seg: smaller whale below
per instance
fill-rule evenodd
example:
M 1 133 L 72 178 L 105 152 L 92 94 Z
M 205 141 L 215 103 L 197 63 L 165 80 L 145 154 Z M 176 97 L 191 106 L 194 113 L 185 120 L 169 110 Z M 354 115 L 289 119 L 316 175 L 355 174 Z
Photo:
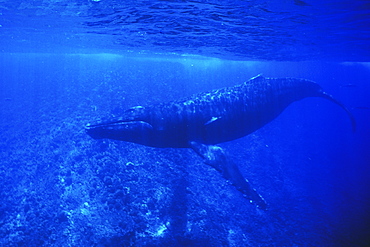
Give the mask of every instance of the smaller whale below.
M 252 187 L 249 181 L 243 177 L 238 167 L 228 156 L 225 151 L 215 144 L 234 140 L 245 136 L 259 129 L 277 117 L 287 106 L 296 101 L 309 97 L 319 97 L 327 99 L 343 108 L 350 118 L 353 130 L 356 130 L 356 122 L 350 111 L 344 105 L 322 90 L 319 84 L 309 80 L 293 78 L 266 78 L 259 75 L 240 85 L 220 89 L 198 94 L 182 100 L 145 106 L 136 106 L 125 111 L 120 118 L 110 121 L 86 126 L 86 133 L 96 140 L 105 138 L 135 143 L 148 146 L 162 148 L 192 148 L 203 160 L 207 164 L 211 166 L 221 173 L 223 177 L 231 182 L 250 202 L 255 204 L 262 209 L 266 209 L 267 205 L 264 199 Z

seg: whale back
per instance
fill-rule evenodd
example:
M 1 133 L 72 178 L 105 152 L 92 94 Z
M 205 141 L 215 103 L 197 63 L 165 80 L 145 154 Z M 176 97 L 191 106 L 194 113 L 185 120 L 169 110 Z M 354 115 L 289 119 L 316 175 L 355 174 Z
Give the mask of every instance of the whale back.
M 108 138 L 132 142 L 155 147 L 189 147 L 189 143 L 193 141 L 209 145 L 229 141 L 240 138 L 253 132 L 275 119 L 287 106 L 294 102 L 307 97 L 323 97 L 342 107 L 351 118 L 353 129 L 355 129 L 355 122 L 353 116 L 347 108 L 328 94 L 324 92 L 318 84 L 310 80 L 293 78 L 266 78 L 262 76 L 257 76 L 240 85 L 220 89 L 198 94 L 182 100 L 140 107 L 134 107 L 127 110 L 120 119 L 111 122 L 87 126 L 86 130 L 88 134 L 94 138 Z

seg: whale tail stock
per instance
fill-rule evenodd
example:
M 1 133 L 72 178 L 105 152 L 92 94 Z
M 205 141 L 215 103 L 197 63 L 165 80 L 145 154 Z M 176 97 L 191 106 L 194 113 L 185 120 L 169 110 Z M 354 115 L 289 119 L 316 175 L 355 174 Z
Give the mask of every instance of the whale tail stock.
M 310 80 L 297 78 L 269 78 L 259 75 L 252 78 L 246 84 L 253 85 L 257 85 L 257 89 L 262 87 L 263 92 L 267 92 L 266 85 L 269 85 L 274 93 L 270 94 L 270 96 L 277 96 L 275 101 L 272 103 L 276 104 L 281 103 L 281 110 L 284 110 L 290 103 L 309 97 L 319 97 L 327 99 L 334 103 L 338 105 L 345 110 L 349 117 L 351 122 L 353 133 L 356 129 L 356 123 L 355 119 L 349 109 L 331 95 L 325 92 L 318 83 Z
M 265 201 L 251 186 L 248 180 L 244 178 L 239 169 L 237 165 L 226 155 L 224 150 L 220 147 L 213 145 L 207 145 L 197 142 L 192 141 L 189 144 L 192 149 L 201 157 L 203 158 L 203 162 L 211 166 L 221 173 L 225 179 L 229 180 L 250 202 L 255 204 L 259 208 L 265 210 L 267 209 L 267 205 Z
M 355 132 L 356 130 L 356 122 L 354 117 L 347 107 L 346 107 L 340 102 L 334 98 L 334 97 L 327 93 L 323 91 L 321 91 L 319 95 L 319 97 L 322 97 L 329 100 L 334 103 L 338 105 L 343 109 L 345 110 L 349 117 L 351 122 L 352 127 L 352 131 Z

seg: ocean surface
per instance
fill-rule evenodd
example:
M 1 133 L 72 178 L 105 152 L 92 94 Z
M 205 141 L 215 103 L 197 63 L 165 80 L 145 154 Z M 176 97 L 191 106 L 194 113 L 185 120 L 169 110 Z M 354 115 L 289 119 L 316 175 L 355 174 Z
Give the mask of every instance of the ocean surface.
M 1 0 L 0 5 L 0 50 L 4 52 L 77 53 L 104 53 L 125 54 L 130 53 L 139 54 L 191 54 L 237 60 L 274 60 L 283 61 L 292 60 L 296 61 L 317 60 L 368 62 L 370 54 L 368 41 L 370 37 L 370 9 L 368 0 L 344 1 L 327 0 L 323 1 L 285 0 L 277 1 L 223 1 L 211 0 L 185 1 L 181 0 L 165 1 L 130 0 L 126 1 L 114 0 L 59 0 L 41 1 Z
M 42 1 L 0 0 L 0 246 L 253 246 L 370 246 L 370 5 L 368 1 L 325 1 L 293 0 L 271 1 L 179 1 L 58 0 Z M 308 98 L 291 104 L 276 119 L 248 136 L 219 145 L 239 168 L 243 175 L 267 202 L 267 210 L 261 210 L 251 203 L 214 168 L 205 164 L 193 150 L 185 148 L 155 148 L 121 141 L 92 139 L 85 132 L 85 125 L 119 117 L 125 109 L 177 100 L 199 93 L 240 84 L 259 74 L 268 77 L 289 77 L 313 80 L 351 111 L 356 120 L 357 128 L 354 132 L 347 114 L 337 105 L 322 98 Z

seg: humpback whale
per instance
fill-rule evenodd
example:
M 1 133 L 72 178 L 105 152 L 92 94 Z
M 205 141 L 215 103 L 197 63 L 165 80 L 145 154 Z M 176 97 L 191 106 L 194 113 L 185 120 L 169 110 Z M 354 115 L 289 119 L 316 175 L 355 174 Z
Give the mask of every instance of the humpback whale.
M 125 111 L 120 118 L 110 121 L 86 126 L 86 133 L 95 139 L 105 138 L 136 143 L 152 147 L 167 148 L 191 148 L 209 165 L 216 169 L 253 203 L 262 209 L 266 209 L 267 205 L 263 198 L 253 189 L 248 180 L 243 177 L 237 165 L 229 158 L 225 151 L 215 144 L 234 140 L 245 136 L 257 130 L 273 120 L 289 105 L 294 102 L 309 97 L 321 97 L 329 100 L 343 108 L 350 118 L 353 130 L 356 128 L 355 120 L 351 113 L 345 106 L 328 94 L 315 82 L 306 79 L 288 78 L 268 78 L 258 75 L 241 84 L 195 95 L 178 101 L 145 106 L 136 106 Z

